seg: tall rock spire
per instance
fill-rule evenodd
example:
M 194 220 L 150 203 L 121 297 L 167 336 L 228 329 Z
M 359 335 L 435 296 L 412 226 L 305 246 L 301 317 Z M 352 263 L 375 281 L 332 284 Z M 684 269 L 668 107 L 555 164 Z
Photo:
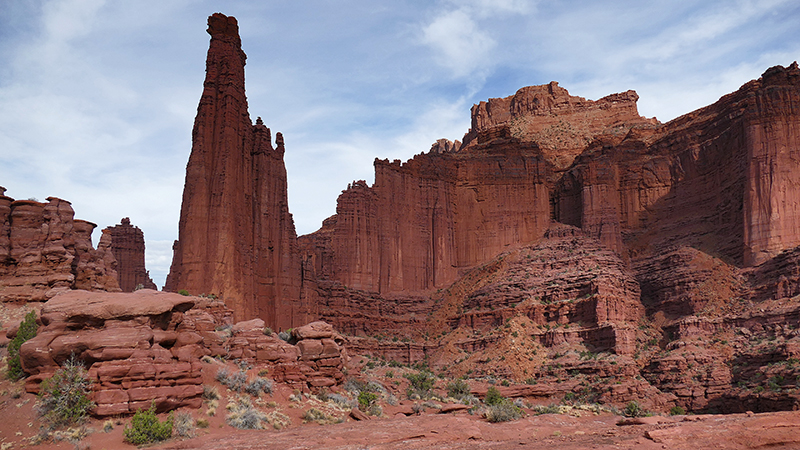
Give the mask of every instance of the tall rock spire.
M 192 135 L 192 149 L 188 164 L 179 227 L 179 238 L 173 246 L 174 257 L 164 290 L 175 291 L 186 289 L 192 294 L 212 294 L 224 300 L 235 312 L 237 320 L 261 317 L 272 327 L 287 328 L 297 324 L 300 293 L 300 262 L 293 220 L 288 210 L 286 170 L 283 160 L 283 136 L 276 136 L 277 148 L 272 147 L 270 130 L 259 119 L 254 126 L 248 112 L 244 81 L 245 54 L 242 50 L 236 18 L 217 13 L 208 18 L 208 31 L 211 37 L 206 66 L 206 76 Z

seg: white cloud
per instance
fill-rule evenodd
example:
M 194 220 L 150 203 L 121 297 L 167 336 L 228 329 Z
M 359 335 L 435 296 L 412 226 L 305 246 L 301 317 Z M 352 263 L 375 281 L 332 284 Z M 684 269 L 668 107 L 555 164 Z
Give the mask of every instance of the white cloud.
M 480 30 L 477 25 L 464 10 L 457 10 L 444 13 L 424 28 L 423 33 L 423 42 L 431 47 L 437 55 L 437 63 L 450 70 L 455 77 L 464 77 L 472 75 L 488 62 L 490 53 L 497 44 L 488 34 Z

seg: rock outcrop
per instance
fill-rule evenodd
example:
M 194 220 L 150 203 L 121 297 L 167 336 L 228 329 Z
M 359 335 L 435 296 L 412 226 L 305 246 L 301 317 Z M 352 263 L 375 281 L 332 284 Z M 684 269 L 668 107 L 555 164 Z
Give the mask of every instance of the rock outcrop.
M 179 238 L 174 245 L 173 263 L 165 287 L 169 291 L 187 290 L 191 293 L 214 295 L 224 300 L 233 310 L 238 321 L 259 317 L 278 330 L 304 323 L 299 307 L 300 291 L 300 260 L 293 220 L 288 209 L 283 137 L 278 133 L 273 147 L 270 130 L 258 119 L 254 125 L 249 116 L 244 87 L 245 54 L 242 50 L 236 19 L 217 13 L 208 18 L 208 31 L 211 37 L 206 66 L 206 78 L 194 126 L 192 150 L 188 164 L 179 227 Z
M 116 262 L 110 250 L 108 239 L 101 239 L 96 250 L 92 245 L 91 234 L 96 225 L 90 222 L 75 219 L 70 202 L 50 196 L 45 203 L 34 200 L 17 200 L 0 194 L 0 301 L 11 302 L 46 301 L 62 291 L 76 289 L 118 291 L 119 287 L 116 278 Z
M 108 227 L 103 230 L 103 235 L 110 234 L 111 250 L 117 262 L 117 275 L 120 287 L 123 292 L 132 292 L 137 289 L 143 288 L 156 290 L 157 288 L 145 267 L 145 244 L 143 231 L 136 227 L 131 225 L 130 218 L 122 218 L 121 223 L 112 227 Z
M 259 319 L 233 324 L 233 312 L 218 301 L 144 289 L 131 293 L 104 293 L 75 290 L 61 293 L 43 305 L 40 315 L 41 326 L 36 336 L 22 345 L 20 353 L 23 370 L 27 373 L 26 390 L 37 393 L 41 381 L 51 376 L 70 358 L 75 358 L 87 367 L 92 386 L 92 399 L 97 405 L 92 414 L 99 416 L 126 414 L 148 407 L 154 402 L 161 412 L 184 406 L 199 408 L 203 389 L 203 370 L 210 370 L 200 359 L 205 356 L 216 356 L 250 362 L 257 367 L 268 367 L 275 381 L 287 383 L 306 392 L 341 384 L 347 356 L 341 336 L 328 323 L 316 322 L 293 329 L 291 343 L 286 342 L 271 332 L 265 333 L 264 321 Z

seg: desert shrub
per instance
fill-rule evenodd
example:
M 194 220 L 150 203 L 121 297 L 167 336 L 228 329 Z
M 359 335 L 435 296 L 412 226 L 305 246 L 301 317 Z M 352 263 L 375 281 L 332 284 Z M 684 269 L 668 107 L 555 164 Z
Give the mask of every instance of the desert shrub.
M 247 380 L 247 374 L 241 370 L 237 372 L 232 373 L 225 368 L 220 368 L 215 377 L 217 381 L 234 391 L 239 392 L 246 386 Z
M 407 394 L 410 397 L 416 394 L 421 398 L 425 398 L 429 397 L 433 388 L 435 381 L 435 375 L 432 373 L 424 370 L 414 374 L 405 374 L 404 376 L 409 380 L 410 384 Z
M 343 408 L 351 408 L 354 406 L 352 401 L 340 394 L 332 393 L 328 393 L 326 401 L 334 403 Z
M 155 403 L 154 401 L 149 410 L 140 410 L 135 413 L 131 421 L 131 426 L 124 429 L 124 440 L 135 445 L 142 445 L 166 440 L 172 436 L 173 420 L 171 415 L 161 423 L 155 413 Z
M 40 388 L 37 410 L 44 423 L 52 429 L 73 425 L 83 421 L 94 404 L 88 397 L 89 388 L 92 382 L 87 378 L 87 372 L 80 361 L 73 356 L 66 361 L 63 368 L 59 369 L 52 377 L 43 381 Z
M 524 415 L 523 411 L 516 405 L 506 399 L 502 402 L 488 406 L 485 415 L 488 421 L 493 423 L 510 421 L 522 418 Z
M 186 289 L 182 289 L 178 291 L 178 294 L 185 296 L 189 296 L 190 295 L 188 291 Z
M 291 340 L 291 334 L 285 331 L 282 331 L 278 333 L 278 337 L 283 340 L 283 341 L 288 342 Z
M 114 430 L 114 421 L 109 419 L 109 420 L 104 421 L 103 426 L 103 432 L 108 433 Z
M 683 407 L 679 406 L 675 406 L 670 409 L 670 415 L 685 415 L 686 411 Z
M 30 311 L 21 322 L 16 335 L 9 343 L 7 348 L 8 356 L 7 362 L 8 370 L 8 377 L 13 380 L 18 380 L 26 375 L 22 369 L 19 352 L 21 345 L 28 340 L 36 336 L 38 327 L 36 323 L 36 315 L 35 311 Z
M 226 407 L 229 412 L 226 418 L 226 422 L 233 427 L 240 429 L 264 429 L 263 423 L 267 421 L 267 417 L 264 413 L 253 407 L 252 403 L 246 398 L 240 397 L 233 401 L 229 402 Z
M 560 414 L 562 410 L 560 406 L 555 404 L 551 404 L 546 406 L 541 405 L 537 405 L 532 407 L 533 410 L 536 415 L 549 414 Z
M 458 379 L 448 383 L 446 387 L 447 392 L 448 396 L 459 400 L 471 393 L 471 390 L 469 384 L 463 380 Z
M 350 378 L 345 381 L 343 385 L 344 389 L 354 394 L 357 394 L 361 392 L 366 390 L 367 383 L 357 379 Z
M 314 422 L 322 425 L 341 422 L 341 419 L 338 419 L 326 413 L 315 408 L 311 408 L 304 412 L 302 416 L 303 420 L 307 422 Z
M 484 402 L 485 404 L 490 406 L 494 405 L 498 405 L 502 403 L 507 401 L 507 399 L 501 395 L 499 391 L 494 387 L 490 387 L 487 392 Z
M 179 412 L 174 418 L 173 433 L 176 437 L 185 438 L 194 437 L 196 433 L 194 420 L 190 414 L 185 412 Z
M 217 400 L 221 398 L 219 392 L 215 386 L 203 385 L 203 391 L 202 398 L 205 400 Z
M 272 335 L 274 333 L 271 327 L 265 327 L 263 331 L 264 334 L 268 336 Z
M 196 420 L 196 424 L 197 428 L 199 428 L 203 429 L 207 428 L 211 425 L 210 424 L 208 420 L 204 418 L 199 418 Z
M 377 400 L 378 396 L 374 393 L 366 391 L 359 392 L 358 399 L 359 409 L 365 412 L 369 411 L 369 409 Z
M 268 394 L 272 394 L 273 385 L 272 381 L 267 379 L 258 377 L 248 382 L 244 388 L 244 391 L 253 396 L 258 397 L 262 391 L 263 392 Z
M 630 401 L 623 410 L 623 415 L 627 417 L 642 417 L 646 415 L 645 411 L 638 402 L 634 401 Z

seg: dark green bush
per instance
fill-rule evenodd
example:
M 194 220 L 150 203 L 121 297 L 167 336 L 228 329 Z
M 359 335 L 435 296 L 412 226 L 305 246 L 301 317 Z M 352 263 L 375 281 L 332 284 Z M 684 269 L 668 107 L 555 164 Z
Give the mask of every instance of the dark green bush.
M 36 336 L 38 327 L 36 323 L 36 315 L 35 311 L 30 311 L 21 323 L 16 335 L 9 343 L 7 348 L 8 350 L 8 377 L 13 380 L 18 380 L 24 377 L 26 373 L 22 370 L 19 352 L 21 345 L 28 340 Z
M 182 289 L 178 291 L 178 294 L 185 296 L 189 296 L 190 295 L 188 291 L 186 289 Z
M 498 405 L 506 401 L 506 398 L 502 396 L 498 390 L 494 387 L 490 387 L 487 392 L 484 402 L 485 404 L 490 406 L 493 405 Z
M 369 411 L 370 407 L 377 401 L 378 396 L 374 393 L 366 391 L 361 391 L 358 396 L 359 409 L 365 412 Z
M 124 440 L 135 445 L 140 445 L 167 440 L 172 436 L 173 419 L 171 415 L 161 423 L 155 413 L 155 403 L 153 403 L 148 411 L 140 410 L 135 413 L 132 419 L 130 428 L 124 428 Z
M 85 419 L 89 411 L 95 404 L 89 400 L 88 394 L 91 382 L 87 377 L 87 372 L 80 361 L 73 356 L 65 362 L 64 367 L 55 372 L 53 376 L 43 381 L 40 388 L 37 410 L 44 423 L 51 429 L 55 429 L 80 423 Z
M 685 409 L 683 407 L 679 406 L 675 406 L 670 409 L 670 415 L 685 415 L 686 413 Z

